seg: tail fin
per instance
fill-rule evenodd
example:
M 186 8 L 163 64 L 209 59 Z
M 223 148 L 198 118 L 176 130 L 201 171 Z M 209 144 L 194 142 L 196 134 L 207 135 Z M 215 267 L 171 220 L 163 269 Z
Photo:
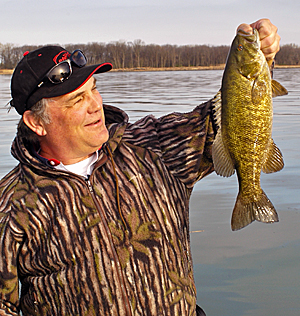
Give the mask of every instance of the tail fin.
M 233 231 L 239 230 L 248 225 L 255 220 L 266 223 L 271 223 L 279 221 L 277 213 L 272 203 L 268 198 L 263 190 L 259 201 L 252 202 L 248 204 L 244 202 L 242 197 L 240 193 L 238 194 L 235 206 L 232 215 L 231 223 L 231 227 Z

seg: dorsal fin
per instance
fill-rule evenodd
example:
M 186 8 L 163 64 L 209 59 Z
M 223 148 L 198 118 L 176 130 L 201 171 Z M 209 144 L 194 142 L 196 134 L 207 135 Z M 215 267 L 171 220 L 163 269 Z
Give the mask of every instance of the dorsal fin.
M 233 161 L 232 160 L 228 151 L 224 145 L 222 137 L 221 127 L 218 131 L 212 147 L 212 155 L 214 166 L 215 171 L 218 175 L 226 177 L 229 177 L 234 174 L 235 170 Z

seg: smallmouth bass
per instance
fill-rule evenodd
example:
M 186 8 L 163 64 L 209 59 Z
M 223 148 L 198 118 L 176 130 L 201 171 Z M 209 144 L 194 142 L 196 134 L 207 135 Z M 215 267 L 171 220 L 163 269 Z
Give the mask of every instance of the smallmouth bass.
M 231 224 L 232 230 L 238 230 L 246 226 L 255 220 L 268 223 L 278 222 L 278 215 L 272 203 L 261 188 L 260 181 L 261 171 L 268 173 L 276 172 L 282 169 L 284 165 L 282 154 L 272 139 L 272 124 L 273 118 L 272 97 L 287 94 L 287 90 L 274 80 L 272 80 L 270 68 L 260 48 L 259 33 L 255 28 L 252 34 L 239 30 L 232 43 L 223 75 L 221 89 L 214 99 L 215 116 L 218 130 L 212 149 L 214 167 L 217 174 L 227 177 L 231 176 L 236 170 L 239 184 L 239 191 L 232 215 Z

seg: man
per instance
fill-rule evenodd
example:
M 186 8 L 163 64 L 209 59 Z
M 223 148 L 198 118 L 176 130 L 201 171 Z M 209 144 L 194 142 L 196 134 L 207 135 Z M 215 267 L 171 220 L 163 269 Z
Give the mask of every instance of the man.
M 12 145 L 12 153 L 19 163 L 0 183 L 0 220 L 1 226 L 0 253 L 0 315 L 17 315 L 21 310 L 24 315 L 166 315 L 170 316 L 205 315 L 197 305 L 189 240 L 188 203 L 194 184 L 212 171 L 211 146 L 215 135 L 209 100 L 191 112 L 183 114 L 175 113 L 157 119 L 150 115 L 133 124 L 128 123 L 126 114 L 119 109 L 103 104 L 93 74 L 106 72 L 112 68 L 110 63 L 88 66 L 81 50 L 70 53 L 58 46 L 47 46 L 25 55 L 16 68 L 11 82 L 12 98 L 11 103 L 22 117 L 18 127 L 18 133 Z M 262 49 L 269 59 L 273 59 L 279 48 L 279 38 L 276 27 L 264 18 L 251 25 L 244 24 L 239 27 L 251 33 L 252 27 L 259 29 Z

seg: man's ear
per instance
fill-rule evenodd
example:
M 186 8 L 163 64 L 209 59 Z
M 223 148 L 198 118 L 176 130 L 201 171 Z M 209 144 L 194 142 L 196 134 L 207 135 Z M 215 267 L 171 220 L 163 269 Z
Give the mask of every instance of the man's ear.
M 44 125 L 45 125 L 41 120 L 41 119 L 35 117 L 35 116 L 31 110 L 28 110 L 23 113 L 23 120 L 26 125 L 34 132 L 39 136 L 45 136 L 47 133 Z

